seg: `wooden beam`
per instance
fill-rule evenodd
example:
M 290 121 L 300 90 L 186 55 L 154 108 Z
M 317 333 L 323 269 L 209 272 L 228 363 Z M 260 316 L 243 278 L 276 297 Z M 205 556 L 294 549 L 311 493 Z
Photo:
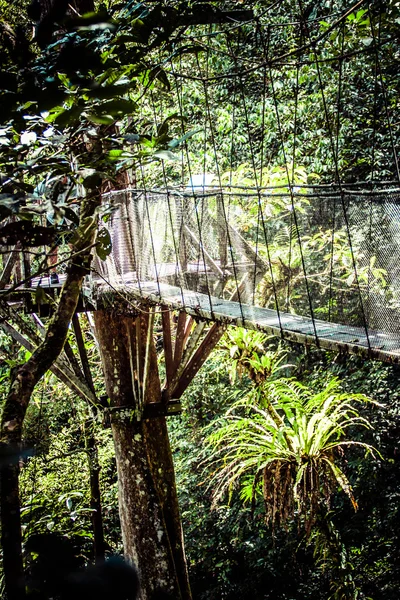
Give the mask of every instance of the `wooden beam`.
M 213 259 L 204 246 L 196 236 L 189 228 L 185 223 L 184 227 L 186 231 L 193 241 L 200 249 L 201 253 L 204 257 L 205 264 L 206 263 L 218 278 L 224 278 L 224 273 L 221 269 Z
M 77 343 L 78 349 L 83 370 L 84 376 L 89 387 L 95 396 L 95 390 L 85 345 L 85 342 L 82 330 L 81 328 L 78 314 L 75 313 L 72 319 L 72 323 Z
M 175 344 L 174 353 L 174 372 L 176 372 L 182 357 L 183 349 L 184 345 L 185 329 L 187 317 L 187 313 L 180 311 L 178 316 L 178 320 L 176 328 Z
M 174 389 L 171 390 L 171 398 L 175 399 L 179 399 L 187 388 L 197 373 L 219 341 L 225 331 L 225 327 L 216 323 L 214 323 L 198 348 L 184 369 L 181 376 Z
M 172 341 L 171 332 L 170 309 L 163 305 L 161 305 L 161 312 L 163 335 L 164 356 L 165 360 L 166 376 L 166 387 L 169 388 L 172 380 L 173 374 L 174 365 L 173 356 Z
M 64 346 L 63 352 L 61 356 L 65 355 L 72 369 L 78 378 L 82 381 L 86 380 L 79 364 L 79 362 L 67 339 Z M 42 342 L 42 338 L 45 334 L 45 327 L 40 318 L 35 312 L 30 315 L 31 319 L 39 331 L 41 337 L 37 337 L 33 338 L 33 339 L 37 345 Z M 18 323 L 21 330 L 25 333 L 25 327 L 26 321 L 19 320 Z M 32 340 L 32 331 L 26 332 L 26 333 Z M 11 316 L 11 320 L 15 320 L 15 313 Z
M 141 327 L 141 323 L 139 318 L 135 318 L 135 338 L 136 360 L 136 368 L 138 387 L 138 405 L 142 406 L 144 401 L 142 384 L 143 382 L 143 361 L 142 350 Z
M 31 287 L 31 280 L 28 279 L 31 275 L 31 266 L 30 257 L 28 253 L 23 251 L 22 255 L 23 277 L 23 278 L 27 287 Z
M 171 384 L 170 389 L 174 389 L 176 387 L 177 383 L 183 372 L 185 367 L 189 361 L 196 349 L 197 344 L 206 325 L 206 321 L 201 321 L 197 323 L 190 337 L 183 353 L 182 358 L 175 373 Z
M 9 282 L 11 275 L 13 269 L 18 259 L 18 251 L 20 248 L 20 244 L 16 244 L 11 250 L 10 254 L 7 260 L 0 278 L 0 290 L 3 290 Z
M 80 366 L 79 362 L 71 346 L 68 341 L 67 339 L 64 346 L 64 352 L 70 364 L 72 369 L 79 379 L 85 380 L 85 378 Z
M 191 333 L 194 321 L 193 317 L 189 316 L 187 320 L 184 336 L 183 343 L 184 348 L 186 348 L 186 344 L 189 337 Z
M 146 340 L 145 355 L 143 375 L 143 403 L 146 404 L 146 400 L 147 386 L 149 374 L 150 364 L 150 355 L 152 347 L 153 339 L 152 340 L 155 315 L 155 307 L 150 307 L 149 312 L 149 317 L 147 321 L 147 331 Z
M 131 335 L 132 331 L 132 323 L 126 320 L 126 328 L 128 344 L 128 350 L 130 370 L 131 376 L 132 388 L 135 405 L 139 406 L 140 403 L 138 394 L 139 394 L 138 386 L 137 371 L 137 364 L 135 358 L 134 359 L 136 350 L 135 345 L 135 338 Z
M 50 369 L 51 372 L 70 388 L 70 390 L 84 400 L 89 402 L 97 406 L 97 401 L 94 395 L 85 382 L 80 381 L 73 371 L 69 367 L 64 359 L 58 356 L 58 358 Z M 0 327 L 6 334 L 11 336 L 15 341 L 28 350 L 33 353 L 36 349 L 35 345 L 19 332 L 10 324 L 5 321 L 0 322 Z
M 9 319 L 16 322 L 22 333 L 21 336 L 26 336 L 27 340 L 32 344 L 34 348 L 42 342 L 45 331 L 45 327 L 36 313 L 32 315 L 32 322 L 27 321 L 22 319 L 19 313 L 10 309 L 6 303 L 0 303 L 0 312 L 7 323 Z M 80 368 L 79 364 L 67 341 L 62 353 L 58 358 L 59 363 L 64 366 L 70 371 L 70 365 L 78 380 L 84 384 L 85 382 L 84 376 Z
M 240 249 L 240 250 L 253 265 L 259 270 L 265 272 L 268 268 L 268 263 L 262 258 L 257 254 L 255 250 L 229 222 L 227 222 L 229 232 L 229 236 L 232 246 L 236 246 L 236 249 Z M 222 223 L 217 222 L 217 226 L 222 232 L 226 231 Z

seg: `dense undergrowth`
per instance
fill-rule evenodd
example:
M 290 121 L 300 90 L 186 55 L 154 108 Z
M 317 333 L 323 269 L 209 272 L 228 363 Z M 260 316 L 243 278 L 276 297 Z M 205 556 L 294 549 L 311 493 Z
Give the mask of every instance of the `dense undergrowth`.
M 243 506 L 238 493 L 233 494 L 230 505 L 211 510 L 211 493 L 206 491 L 200 453 L 207 425 L 227 408 L 232 391 L 227 373 L 219 361 L 211 361 L 187 394 L 185 411 L 180 420 L 171 421 L 170 428 L 174 446 L 178 484 L 193 586 L 197 599 L 223 598 L 238 599 L 243 597 L 292 599 L 313 598 L 398 598 L 398 565 L 400 549 L 396 532 L 399 524 L 398 503 L 399 451 L 398 445 L 399 403 L 398 367 L 315 351 L 306 353 L 288 348 L 298 378 L 318 391 L 334 376 L 340 377 L 344 390 L 362 392 L 385 404 L 385 408 L 367 404 L 362 411 L 375 428 L 361 433 L 362 440 L 380 448 L 382 461 L 365 460 L 365 451 L 352 448 L 342 458 L 342 463 L 351 482 L 359 507 L 356 513 L 342 494 L 336 494 L 323 526 L 308 540 L 296 522 L 290 523 L 286 530 L 266 526 L 262 502 L 258 502 L 253 515 L 250 505 Z
M 317 350 L 304 351 L 302 347 L 284 346 L 285 362 L 292 364 L 278 374 L 293 376 L 316 391 L 323 389 L 333 377 L 339 378 L 344 391 L 364 393 L 385 406 L 365 403 L 361 414 L 371 422 L 373 429 L 353 430 L 352 437 L 379 448 L 383 459 L 374 460 L 365 456 L 365 449 L 352 447 L 337 458 L 352 485 L 359 509 L 356 513 L 340 489 L 333 497 L 330 509 L 320 513 L 312 534 L 308 538 L 296 517 L 283 527 L 267 525 L 262 496 L 253 504 L 244 502 L 237 488 L 229 499 L 214 506 L 204 462 L 206 452 L 204 443 L 210 429 L 239 396 L 251 389 L 252 383 L 245 374 L 232 385 L 232 369 L 226 348 L 216 350 L 185 395 L 183 414 L 169 419 L 169 423 L 193 594 L 197 600 L 227 599 L 238 600 L 249 595 L 255 599 L 372 598 L 398 599 L 398 590 L 400 549 L 397 533 L 400 519 L 398 509 L 400 398 L 397 367 Z M 69 539 L 79 565 L 92 559 L 92 532 L 90 519 L 88 462 L 84 450 L 83 423 L 87 408 L 71 397 L 49 375 L 37 391 L 25 425 L 27 453 L 21 479 L 24 541 L 28 570 L 34 568 L 36 555 L 31 553 L 29 540 L 33 534 L 57 535 Z M 122 553 L 118 514 L 116 470 L 112 447 L 111 430 L 103 426 L 102 416 L 98 414 L 96 431 L 101 467 L 102 502 L 108 553 Z M 88 347 L 94 366 L 97 361 L 95 343 L 89 340 Z M 3 386 L 7 384 L 7 365 L 3 362 Z

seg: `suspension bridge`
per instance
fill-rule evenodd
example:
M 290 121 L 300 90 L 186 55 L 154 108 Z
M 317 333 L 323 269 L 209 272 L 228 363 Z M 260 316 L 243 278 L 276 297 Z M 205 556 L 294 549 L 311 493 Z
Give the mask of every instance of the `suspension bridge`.
M 144 404 L 150 363 L 148 347 L 154 335 L 154 323 L 160 320 L 167 378 L 160 390 L 160 405 L 179 398 L 229 325 L 264 331 L 288 340 L 396 363 L 400 361 L 400 179 L 395 141 L 398 133 L 392 122 L 400 122 L 389 108 L 390 93 L 383 78 L 382 54 L 386 36 L 367 13 L 372 43 L 349 55 L 345 44 L 351 44 L 348 11 L 328 26 L 339 35 L 339 50 L 333 49 L 320 24 L 301 21 L 287 25 L 294 49 L 280 55 L 274 43 L 274 24 L 258 20 L 218 26 L 207 24 L 187 35 L 183 52 L 189 57 L 183 64 L 181 52 L 163 62 L 163 72 L 171 83 L 158 94 L 151 90 L 141 118 L 156 123 L 156 132 L 147 137 L 149 144 L 163 138 L 165 149 L 155 155 L 159 162 L 139 161 L 130 186 L 103 194 L 103 203 L 112 208 L 106 227 L 113 249 L 105 261 L 97 258 L 83 288 L 79 311 L 111 310 L 136 315 L 137 325 L 132 343 L 140 355 L 131 366 L 138 396 Z M 355 133 L 346 134 L 349 110 L 354 110 L 354 92 L 358 85 L 352 74 L 359 55 L 372 57 L 375 68 L 372 85 L 364 92 L 362 111 L 370 110 L 370 148 L 358 144 Z M 32 288 L 38 287 L 55 294 L 63 279 L 56 285 L 44 276 L 16 289 L 8 300 L 29 299 L 31 312 L 35 312 Z M 358 146 L 361 178 L 342 169 L 349 141 Z M 324 178 L 308 172 L 309 152 L 324 157 Z M 318 122 L 318 129 L 305 140 L 302 113 Z M 71 377 L 72 358 L 57 366 Z M 377 180 L 378 167 L 390 177 Z M 290 119 L 283 109 L 283 101 L 290 104 Z M 269 162 L 273 147 L 277 164 Z M 87 363 L 81 343 L 82 361 Z

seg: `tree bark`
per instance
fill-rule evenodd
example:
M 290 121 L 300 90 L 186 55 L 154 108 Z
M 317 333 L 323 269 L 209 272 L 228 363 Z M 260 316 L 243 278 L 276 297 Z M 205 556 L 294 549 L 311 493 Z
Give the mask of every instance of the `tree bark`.
M 157 366 L 157 358 L 153 338 L 149 333 L 149 317 L 143 312 L 138 317 L 122 316 L 99 310 L 94 316 L 110 405 L 111 420 L 116 454 L 119 488 L 119 507 L 125 556 L 137 566 L 141 581 L 141 600 L 149 600 L 156 589 L 160 587 L 177 599 L 187 600 L 191 599 L 176 490 L 174 470 L 165 417 L 145 421 L 141 419 L 142 404 L 161 401 L 161 389 Z
M 93 216 L 100 203 L 100 194 L 85 200 L 82 204 L 79 222 L 87 229 L 88 219 L 92 218 L 91 235 L 75 244 L 74 252 L 80 252 L 70 266 L 60 297 L 58 307 L 48 327 L 43 341 L 34 352 L 29 360 L 15 370 L 2 414 L 0 426 L 0 447 L 5 459 L 0 474 L 1 539 L 3 551 L 3 562 L 7 600 L 22 600 L 25 596 L 24 576 L 21 543 L 21 531 L 19 489 L 19 455 L 21 447 L 23 420 L 33 391 L 36 385 L 62 351 L 68 332 L 70 323 L 76 308 L 83 280 L 90 266 L 92 245 L 97 231 L 96 221 Z

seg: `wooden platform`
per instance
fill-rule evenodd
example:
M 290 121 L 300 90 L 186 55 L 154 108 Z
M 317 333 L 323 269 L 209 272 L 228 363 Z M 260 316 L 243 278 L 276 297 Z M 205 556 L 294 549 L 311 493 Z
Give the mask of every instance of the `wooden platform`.
M 58 283 L 52 282 L 50 276 L 37 277 L 30 280 L 30 285 L 25 284 L 19 286 L 15 289 L 10 285 L 6 286 L 3 290 L 0 290 L 0 298 L 12 304 L 23 304 L 26 313 L 36 313 L 40 316 L 45 318 L 51 315 L 55 304 L 50 301 L 56 300 L 60 293 L 63 285 L 66 279 L 66 274 L 58 274 Z M 87 304 L 86 294 L 81 294 L 80 299 L 78 303 L 77 312 L 84 312 L 89 310 L 93 310 L 93 307 Z M 37 291 L 40 286 L 47 298 L 40 297 L 39 303 L 37 296 Z
M 309 318 L 276 311 L 222 299 L 202 293 L 195 292 L 164 283 L 148 282 L 138 282 L 133 273 L 131 278 L 125 278 L 123 283 L 114 283 L 112 288 L 100 280 L 87 281 L 84 286 L 81 300 L 78 307 L 78 312 L 109 306 L 117 301 L 120 305 L 127 301 L 137 301 L 144 300 L 152 304 L 162 304 L 174 310 L 184 310 L 187 314 L 212 322 L 234 325 L 273 334 L 288 340 L 304 344 L 317 346 L 335 351 L 342 351 L 397 364 L 400 363 L 400 334 L 368 330 L 368 338 L 365 329 L 318 320 L 313 321 Z M 59 275 L 59 283 L 53 284 L 48 277 L 32 280 L 31 287 L 22 286 L 16 290 L 7 299 L 7 289 L 3 293 L 8 301 L 25 301 L 32 304 L 32 312 L 40 312 L 34 301 L 35 289 L 39 284 L 51 297 L 58 294 L 65 279 L 65 275 Z
M 95 281 L 90 289 L 85 287 L 84 292 L 91 304 L 98 307 L 109 306 L 113 297 L 123 303 L 124 298 L 129 301 L 145 300 L 154 304 L 162 304 L 176 310 L 183 310 L 190 315 L 214 322 L 239 326 L 280 336 L 285 339 L 305 344 L 314 345 L 335 351 L 342 351 L 397 364 L 400 363 L 400 334 L 388 333 L 369 330 L 367 338 L 365 329 L 322 321 L 300 316 L 284 313 L 265 308 L 260 308 L 198 293 L 162 283 L 129 281 L 125 280 L 124 284 L 114 284 L 114 291 L 104 284 Z

